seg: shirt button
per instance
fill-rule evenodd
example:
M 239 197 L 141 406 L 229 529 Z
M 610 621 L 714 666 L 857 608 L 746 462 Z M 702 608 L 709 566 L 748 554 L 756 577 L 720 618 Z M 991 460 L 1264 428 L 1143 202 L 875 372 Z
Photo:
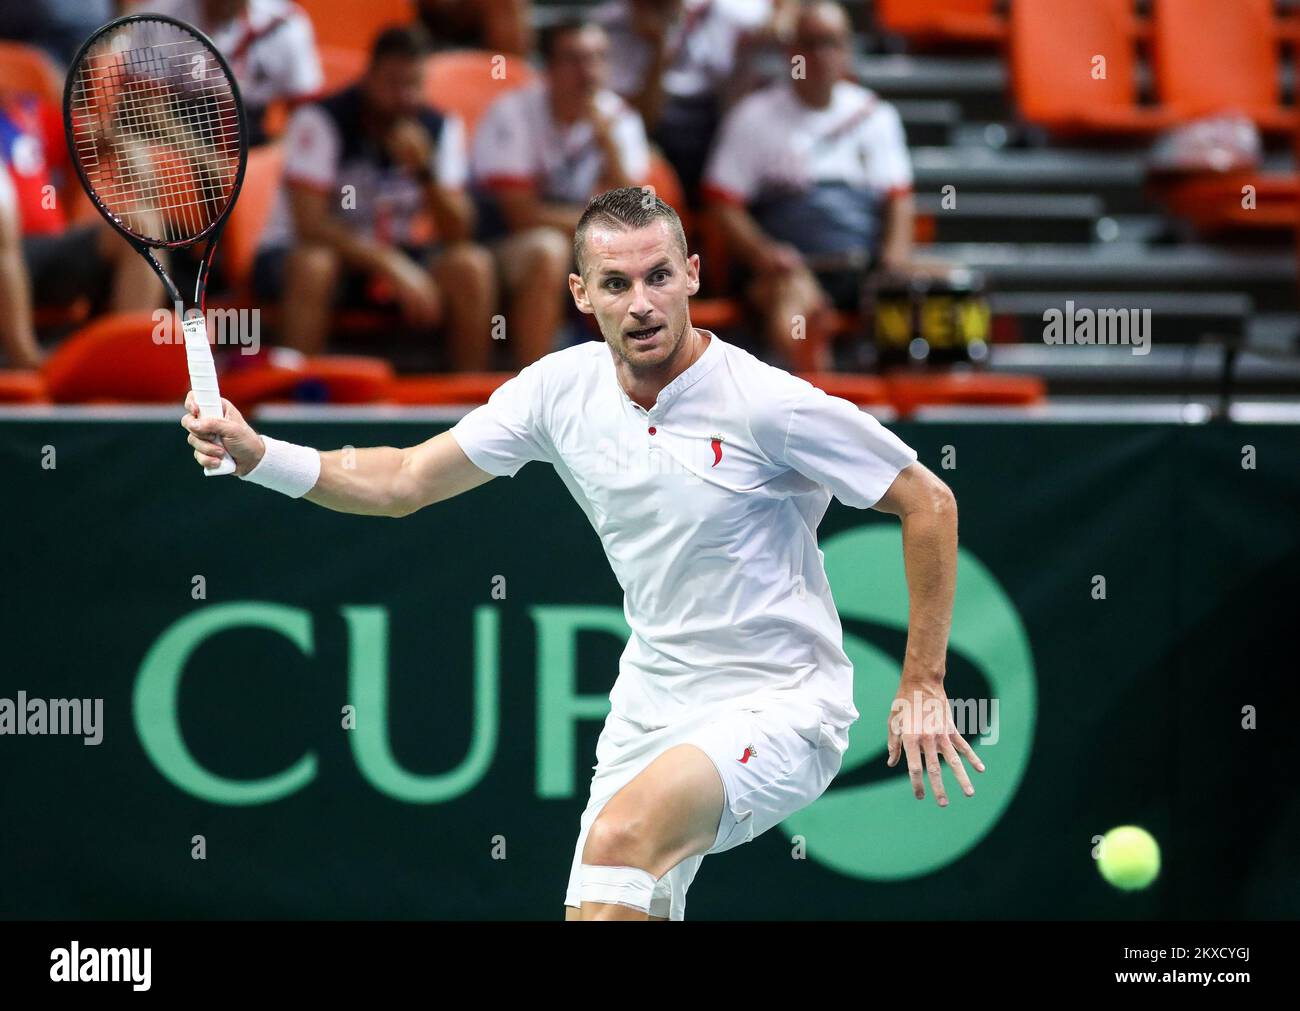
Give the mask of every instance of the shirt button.
M 656 428 L 652 426 L 648 429 L 648 433 L 652 436 L 656 434 Z

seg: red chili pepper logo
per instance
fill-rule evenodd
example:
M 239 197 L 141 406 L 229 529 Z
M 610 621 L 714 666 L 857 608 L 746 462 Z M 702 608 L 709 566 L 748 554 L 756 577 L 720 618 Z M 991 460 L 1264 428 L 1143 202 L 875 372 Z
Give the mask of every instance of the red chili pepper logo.
M 714 461 L 712 466 L 716 466 L 722 459 L 722 444 L 724 440 L 721 435 L 715 435 L 711 437 L 711 444 L 714 455 Z

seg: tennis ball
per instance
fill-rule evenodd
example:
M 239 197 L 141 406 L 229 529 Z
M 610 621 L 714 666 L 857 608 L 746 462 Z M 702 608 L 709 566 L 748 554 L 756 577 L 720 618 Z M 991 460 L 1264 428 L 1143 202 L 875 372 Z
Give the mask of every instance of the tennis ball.
M 1117 888 L 1128 891 L 1144 889 L 1160 874 L 1160 854 L 1157 842 L 1149 832 L 1137 826 L 1128 825 L 1115 828 L 1106 833 L 1102 840 L 1098 860 L 1099 871 L 1108 882 Z

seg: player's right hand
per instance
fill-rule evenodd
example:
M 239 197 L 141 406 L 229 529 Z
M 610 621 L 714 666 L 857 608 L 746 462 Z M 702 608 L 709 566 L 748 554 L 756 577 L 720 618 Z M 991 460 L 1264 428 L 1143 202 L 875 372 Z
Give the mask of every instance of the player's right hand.
M 186 414 L 181 418 L 180 424 L 190 433 L 187 440 L 194 449 L 194 457 L 201 466 L 211 469 L 219 465 L 223 457 L 222 447 L 235 461 L 237 475 L 242 477 L 257 466 L 265 452 L 265 446 L 260 436 L 251 428 L 231 402 L 222 397 L 224 418 L 200 417 L 199 409 L 194 393 L 190 390 L 185 401 Z

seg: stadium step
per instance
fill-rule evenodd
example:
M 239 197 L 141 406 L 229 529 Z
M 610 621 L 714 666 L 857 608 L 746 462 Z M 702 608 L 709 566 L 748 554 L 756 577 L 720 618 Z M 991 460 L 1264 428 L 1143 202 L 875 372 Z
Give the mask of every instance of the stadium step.
M 936 242 L 1037 242 L 1090 243 L 1096 236 L 1096 222 L 1105 215 L 1104 202 L 1092 194 L 1016 194 L 958 193 L 953 206 L 944 209 L 944 198 L 939 194 L 923 193 L 917 195 L 917 212 L 934 217 Z
M 1153 347 L 1148 355 L 1134 355 L 1131 348 L 1103 346 L 1049 346 L 1041 344 L 994 345 L 986 367 L 994 374 L 1038 376 L 1047 382 L 1049 396 L 1077 394 L 1217 394 L 1223 382 L 1226 348 L 1215 343 L 1189 347 Z M 1284 360 L 1243 350 L 1234 362 L 1232 388 L 1234 392 L 1271 395 L 1294 394 L 1300 389 L 1300 359 Z
M 951 142 L 952 132 L 960 124 L 961 112 L 960 106 L 955 102 L 943 100 L 913 99 L 904 99 L 893 102 L 903 123 L 909 147 L 926 146 L 946 146 Z
M 997 56 L 969 56 L 965 57 L 894 55 L 869 55 L 858 58 L 855 65 L 860 83 L 891 100 L 909 98 L 950 100 L 959 103 L 964 119 L 996 119 L 1007 115 L 1007 75 L 1003 61 Z
M 1227 292 L 1178 293 L 1165 291 L 1076 291 L 991 291 L 988 296 L 990 309 L 996 317 L 1013 317 L 1022 342 L 1041 342 L 1045 326 L 1044 315 L 1050 309 L 1065 310 L 1069 301 L 1075 310 L 1133 309 L 1150 311 L 1152 341 L 1156 344 L 1185 343 L 1196 341 L 1207 335 L 1237 337 L 1244 336 L 1253 308 L 1250 296 Z
M 955 186 L 959 201 L 963 191 L 1020 194 L 1027 192 L 1086 193 L 1101 196 L 1109 213 L 1135 213 L 1151 210 L 1144 196 L 1145 160 L 1137 155 L 1119 152 L 1062 150 L 995 150 L 976 147 L 964 148 L 918 147 L 911 151 L 916 192 L 942 193 L 944 185 Z
M 1296 262 L 1294 251 L 1263 251 L 1213 248 L 1200 246 L 1153 247 L 1107 244 L 1076 246 L 1058 244 L 942 243 L 926 247 L 926 253 L 984 272 L 992 291 L 1061 291 L 1076 287 L 1081 291 L 1230 291 L 1250 295 L 1261 311 L 1283 311 L 1295 308 Z

